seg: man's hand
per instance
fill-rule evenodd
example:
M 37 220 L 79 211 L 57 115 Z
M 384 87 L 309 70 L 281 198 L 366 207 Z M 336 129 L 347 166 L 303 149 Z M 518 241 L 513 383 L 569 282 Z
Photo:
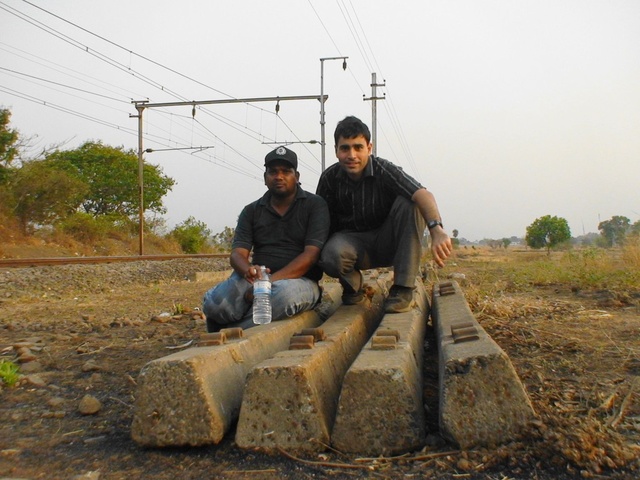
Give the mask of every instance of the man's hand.
M 451 240 L 444 230 L 440 227 L 436 227 L 430 231 L 431 239 L 431 249 L 433 258 L 437 265 L 441 268 L 445 266 L 445 261 L 450 255 L 452 251 L 452 245 Z
M 244 277 L 249 283 L 253 285 L 253 283 L 261 277 L 261 270 L 260 266 L 254 265 L 249 264 Z M 253 303 L 254 298 L 252 289 L 248 289 L 245 293 L 244 297 L 245 301 L 249 303 Z M 266 272 L 270 274 L 270 269 L 266 267 Z
M 246 270 L 244 277 L 249 283 L 253 284 L 257 279 L 261 278 L 261 270 L 260 266 L 250 264 Z M 265 269 L 268 274 L 272 271 L 268 268 Z
M 441 225 L 433 227 L 429 231 L 431 238 L 431 247 L 433 259 L 440 268 L 444 267 L 444 261 L 448 258 L 452 251 L 452 244 L 450 239 L 443 229 Z M 434 195 L 424 188 L 419 188 L 413 195 L 411 199 L 415 202 L 420 212 L 426 223 L 433 219 L 437 220 L 441 219 L 437 206 Z

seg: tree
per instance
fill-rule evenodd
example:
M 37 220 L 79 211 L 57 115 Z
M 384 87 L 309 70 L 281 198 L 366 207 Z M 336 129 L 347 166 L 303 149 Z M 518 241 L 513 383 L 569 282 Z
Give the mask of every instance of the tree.
M 492 249 L 496 249 L 502 247 L 503 244 L 501 240 L 485 238 L 481 240 L 480 240 L 479 244 L 482 245 L 486 245 L 488 246 Z
M 506 238 L 506 237 L 502 239 L 501 242 L 504 249 L 507 249 L 508 247 L 512 242 L 510 238 Z
M 186 220 L 178 225 L 171 231 L 170 235 L 175 238 L 180 245 L 183 251 L 190 254 L 199 253 L 202 249 L 211 233 L 204 222 L 198 221 L 192 215 Z
M 11 115 L 11 112 L 7 109 L 0 109 L 0 185 L 6 181 L 9 167 L 12 161 L 18 155 L 18 143 L 19 135 L 17 131 L 8 127 Z
M 125 150 L 121 147 L 104 146 L 101 142 L 87 142 L 75 150 L 57 151 L 48 154 L 46 159 L 60 169 L 79 179 L 88 186 L 88 192 L 81 204 L 81 209 L 94 216 L 105 215 L 134 216 L 139 213 L 138 158 L 133 150 Z M 162 198 L 175 184 L 175 180 L 163 175 L 160 168 L 145 163 L 143 167 L 144 189 L 144 210 L 156 213 L 165 213 L 166 209 L 162 206 Z
M 451 240 L 452 244 L 454 247 L 458 247 L 460 243 L 460 240 L 457 238 L 459 234 L 459 232 L 456 228 L 452 230 L 452 234 L 453 238 Z
M 528 246 L 535 249 L 546 248 L 548 256 L 550 253 L 550 249 L 571 239 L 571 233 L 566 219 L 555 216 L 546 215 L 535 220 L 531 225 L 527 227 L 525 240 Z
M 212 237 L 212 243 L 216 246 L 221 250 L 226 251 L 230 251 L 235 233 L 235 229 L 227 226 L 225 226 L 223 231 L 216 234 Z
M 622 245 L 627 233 L 630 229 L 630 219 L 623 216 L 614 216 L 610 219 L 599 223 L 598 229 L 605 240 L 605 244 L 610 247 L 616 245 Z
M 76 211 L 87 191 L 87 186 L 80 180 L 64 172 L 51 167 L 46 161 L 32 161 L 23 164 L 20 168 L 12 171 L 8 183 L 12 211 L 18 220 L 24 233 L 28 233 L 34 224 L 51 224 L 70 215 Z

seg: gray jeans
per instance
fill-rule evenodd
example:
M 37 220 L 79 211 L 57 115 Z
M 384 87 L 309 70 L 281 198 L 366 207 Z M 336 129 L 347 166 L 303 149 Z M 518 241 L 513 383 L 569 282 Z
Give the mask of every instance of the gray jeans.
M 357 291 L 361 288 L 359 270 L 381 267 L 394 267 L 394 284 L 407 287 L 413 287 L 419 271 L 422 248 L 421 242 L 426 224 L 415 203 L 403 197 L 398 197 L 383 225 L 377 229 L 363 232 L 343 231 L 333 234 L 325 245 L 322 251 L 320 265 L 328 276 L 340 279 L 341 283 L 346 284 Z

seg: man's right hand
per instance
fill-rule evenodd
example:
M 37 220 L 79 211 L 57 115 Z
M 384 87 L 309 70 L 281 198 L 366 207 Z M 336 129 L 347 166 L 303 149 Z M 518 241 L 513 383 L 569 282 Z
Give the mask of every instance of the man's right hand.
M 244 275 L 245 280 L 252 284 L 257 280 L 261 278 L 261 267 L 257 265 L 249 265 Z M 267 275 L 271 273 L 271 270 L 268 268 L 266 268 Z
M 253 284 L 256 279 L 260 278 L 260 267 L 255 265 L 249 265 L 249 266 L 244 275 L 245 281 L 246 279 L 249 283 Z

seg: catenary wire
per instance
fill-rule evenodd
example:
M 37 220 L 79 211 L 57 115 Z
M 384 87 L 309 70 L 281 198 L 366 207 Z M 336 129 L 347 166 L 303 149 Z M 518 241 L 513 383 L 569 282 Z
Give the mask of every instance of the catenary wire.
M 26 0 L 22 1 L 40 10 L 89 34 L 118 48 L 123 50 L 131 55 L 135 56 L 181 77 L 229 98 L 236 99 L 231 95 L 226 93 L 185 74 L 143 55 L 137 53 L 132 50 L 125 47 L 83 27 L 72 22 Z M 251 107 L 271 113 L 264 109 L 256 105 L 248 104 Z
M 19 17 L 26 21 L 72 45 L 92 54 L 103 61 L 122 70 L 126 68 L 128 73 L 131 73 L 131 69 L 126 67 L 121 63 L 101 53 L 94 49 L 90 50 L 88 46 L 84 45 L 52 28 L 47 26 L 23 13 L 24 17 Z M 96 37 L 143 59 L 181 76 L 229 97 L 232 97 L 224 93 L 194 79 L 178 72 L 150 59 L 125 48 L 109 40 L 60 17 L 27 1 L 24 2 L 76 27 Z M 134 72 L 136 77 L 144 80 L 148 83 L 167 92 L 172 93 L 165 87 L 164 87 L 138 72 Z M 184 98 L 174 93 L 172 94 L 180 98 Z M 24 16 L 32 20 L 33 21 L 25 20 Z M 218 115 L 218 120 L 222 117 Z M 43 25 L 42 27 L 35 24 Z M 290 127 L 286 127 L 291 131 Z
M 19 76 L 25 77 L 58 86 L 66 88 L 72 90 L 81 92 L 122 103 L 131 104 L 128 101 L 105 95 L 76 87 L 58 82 L 27 74 L 23 72 L 20 72 L 0 66 L 0 70 L 11 73 L 14 77 Z
M 45 68 L 80 81 L 87 83 L 95 87 L 103 89 L 113 94 L 122 95 L 128 99 L 127 102 L 136 98 L 145 98 L 145 96 L 140 94 L 131 95 L 130 90 L 125 93 L 115 91 L 115 89 L 120 89 L 120 87 L 111 83 L 106 82 L 102 79 L 91 76 L 85 73 L 70 68 L 64 65 L 58 64 L 49 60 L 25 51 L 13 46 L 0 42 L 5 47 L 0 49 L 17 57 Z M 10 51 L 6 49 L 8 48 L 16 51 Z M 28 58 L 23 55 L 25 55 L 33 58 Z M 22 55 L 14 52 L 20 52 Z
M 47 33 L 52 35 L 69 44 L 86 52 L 107 63 L 111 66 L 124 70 L 126 67 L 126 73 L 131 74 L 131 70 L 121 63 L 94 49 L 91 49 L 87 46 L 53 28 L 46 25 L 24 14 L 17 14 L 12 12 L 8 12 L 17 16 L 23 20 L 38 28 L 43 30 Z M 209 86 L 197 81 L 190 77 L 185 76 L 174 70 L 164 66 L 145 57 L 137 54 L 103 37 L 96 35 L 81 27 L 65 20 L 60 17 L 37 6 L 30 2 L 24 2 L 54 16 L 101 39 L 121 48 L 129 53 L 137 56 L 169 70 L 191 80 L 211 88 Z M 166 92 L 169 90 L 159 83 L 152 80 L 139 72 L 134 72 L 136 77 L 142 79 L 148 83 Z M 295 137 L 299 138 L 287 123 L 278 118 Z M 225 121 L 222 116 L 213 114 L 218 118 L 219 121 Z M 46 101 L 36 100 L 39 103 L 46 104 Z M 65 110 L 61 111 L 73 112 L 71 109 Z M 240 131 L 244 130 L 241 128 L 236 128 Z M 229 120 L 225 124 L 230 125 Z M 122 129 L 122 127 L 117 127 L 118 129 Z M 217 91 L 215 88 L 211 90 Z M 246 134 L 246 126 L 244 129 Z M 267 110 L 261 109 L 259 109 L 265 111 Z M 7 11 L 6 7 L 4 10 Z
M 366 30 L 363 28 L 356 10 L 350 0 L 348 0 L 351 7 L 352 14 L 350 12 L 344 0 L 342 0 L 342 6 L 340 6 L 340 0 L 338 0 L 339 7 L 347 24 L 357 46 L 370 70 L 373 71 L 373 67 L 371 61 L 366 53 L 365 43 L 371 53 L 371 56 L 378 72 L 385 78 L 383 72 L 378 63 L 370 43 L 366 34 Z M 384 107 L 388 114 L 391 125 L 397 137 L 404 155 L 415 174 L 418 174 L 418 169 L 408 144 L 394 105 L 392 100 L 393 96 L 390 94 L 385 98 Z M 360 35 L 357 33 L 356 22 L 362 33 L 363 42 Z M 384 132 L 384 128 L 380 124 L 380 130 Z M 389 94 L 389 89 L 386 85 L 385 80 L 385 87 Z M 351 18 L 352 15 L 355 17 L 356 21 Z M 389 142 L 389 147 L 391 150 L 391 143 Z

